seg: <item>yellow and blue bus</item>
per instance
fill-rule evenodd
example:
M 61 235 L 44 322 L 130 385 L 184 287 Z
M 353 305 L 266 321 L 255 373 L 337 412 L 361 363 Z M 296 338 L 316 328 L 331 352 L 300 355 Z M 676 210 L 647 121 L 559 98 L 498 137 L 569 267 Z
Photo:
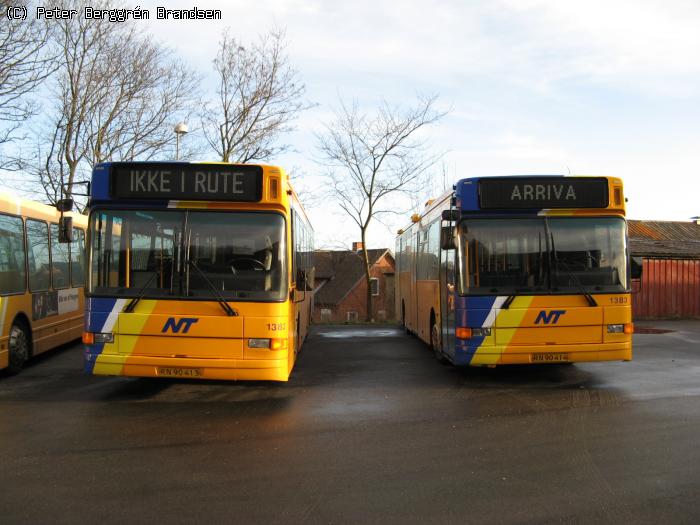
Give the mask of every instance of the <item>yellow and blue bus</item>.
M 175 162 L 100 163 L 93 170 L 89 204 L 87 305 L 83 340 L 85 344 L 84 365 L 88 374 L 104 375 L 239 380 L 287 381 L 307 333 L 313 301 L 313 231 L 284 170 L 274 166 Z
M 422 215 L 413 215 L 412 224 L 397 236 L 397 310 L 406 329 L 428 343 L 439 360 L 457 365 L 492 366 L 505 364 L 562 363 L 632 359 L 631 269 L 628 251 L 623 184 L 619 178 L 578 176 L 510 176 L 462 179 L 441 198 L 428 202 Z
M 72 243 L 59 243 L 59 214 L 54 207 L 20 198 L 7 193 L 0 193 L 0 370 L 6 369 L 11 373 L 18 373 L 29 358 L 68 342 L 80 338 L 83 325 L 84 299 L 83 299 L 86 216 L 71 213 L 73 226 Z

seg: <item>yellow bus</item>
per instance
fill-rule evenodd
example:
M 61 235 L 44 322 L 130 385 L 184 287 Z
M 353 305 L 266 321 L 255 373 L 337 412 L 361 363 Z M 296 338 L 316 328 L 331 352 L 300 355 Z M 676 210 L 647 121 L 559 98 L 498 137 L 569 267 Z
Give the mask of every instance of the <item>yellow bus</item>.
M 87 374 L 103 375 L 239 380 L 264 380 L 287 381 L 307 333 L 313 301 L 313 230 L 284 170 L 275 166 L 174 162 L 101 163 L 94 168 L 90 193 L 90 212 L 88 234 L 88 270 L 84 363 Z
M 19 372 L 27 360 L 33 356 L 80 337 L 83 325 L 83 297 L 86 217 L 79 214 L 70 214 L 73 218 L 73 241 L 67 244 L 59 243 L 59 215 L 54 207 L 19 198 L 7 193 L 0 193 L 0 370 L 6 369 L 11 373 Z
M 491 366 L 504 364 L 559 363 L 632 359 L 631 277 L 636 277 L 637 268 L 630 269 L 622 180 L 612 177 L 513 176 L 463 179 L 450 192 L 428 204 L 423 214 L 414 216 L 414 222 L 397 237 L 397 310 L 406 329 L 430 345 L 438 360 L 458 365 Z

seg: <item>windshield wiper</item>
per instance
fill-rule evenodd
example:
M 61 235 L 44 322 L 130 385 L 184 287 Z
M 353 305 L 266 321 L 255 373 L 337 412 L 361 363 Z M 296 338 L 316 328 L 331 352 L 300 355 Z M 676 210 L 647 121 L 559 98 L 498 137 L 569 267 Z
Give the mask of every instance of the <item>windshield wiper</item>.
M 510 306 L 516 297 L 516 295 L 509 295 L 502 305 L 501 308 L 504 309 L 509 309 Z
M 221 306 L 228 316 L 238 316 L 238 314 L 226 301 L 206 275 L 197 265 L 194 261 L 188 259 L 188 264 L 195 268 L 214 293 L 218 302 Z
M 124 313 L 132 313 L 135 307 L 138 303 L 143 297 L 146 290 L 156 276 L 158 272 L 153 272 L 149 278 L 145 283 L 139 290 L 136 297 L 131 300 L 122 311 Z
M 553 258 L 557 269 L 559 268 L 560 262 L 566 272 L 569 276 L 577 285 L 579 290 L 587 300 L 589 306 L 594 307 L 599 306 L 594 298 L 584 287 L 577 276 L 570 270 L 567 264 L 559 260 L 557 256 L 556 248 L 555 248 L 553 235 L 550 231 L 550 239 L 551 241 Z

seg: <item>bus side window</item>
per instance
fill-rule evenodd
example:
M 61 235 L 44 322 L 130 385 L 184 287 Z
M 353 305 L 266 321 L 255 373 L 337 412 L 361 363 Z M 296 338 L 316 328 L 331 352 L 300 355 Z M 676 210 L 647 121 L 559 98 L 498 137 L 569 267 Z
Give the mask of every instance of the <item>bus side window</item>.
M 26 223 L 29 258 L 29 288 L 31 292 L 44 291 L 50 289 L 50 263 L 49 248 L 48 227 L 47 223 L 40 221 L 28 219 Z
M 59 225 L 51 223 L 50 227 L 51 237 L 51 265 L 53 289 L 67 288 L 70 282 L 69 275 L 69 268 L 70 260 L 68 243 L 59 243 Z
M 72 285 L 74 287 L 80 287 L 84 286 L 85 277 L 85 242 L 84 231 L 81 229 L 74 228 L 73 235 L 73 240 L 71 244 L 71 259 L 70 261 Z
M 25 292 L 26 283 L 25 250 L 24 240 L 23 223 L 21 218 L 12 216 L 0 215 L 0 295 L 5 295 Z

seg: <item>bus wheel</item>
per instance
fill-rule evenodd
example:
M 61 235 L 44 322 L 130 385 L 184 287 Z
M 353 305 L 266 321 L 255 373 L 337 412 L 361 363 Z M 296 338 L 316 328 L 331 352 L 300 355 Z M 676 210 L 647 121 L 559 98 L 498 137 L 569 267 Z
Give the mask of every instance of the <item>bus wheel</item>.
M 436 358 L 440 363 L 445 364 L 448 362 L 441 349 L 440 340 L 440 333 L 439 328 L 435 321 L 432 320 L 430 332 L 430 346 Z
M 14 323 L 11 328 L 9 335 L 9 359 L 8 370 L 12 375 L 20 372 L 29 357 L 29 337 L 26 329 L 21 323 Z

